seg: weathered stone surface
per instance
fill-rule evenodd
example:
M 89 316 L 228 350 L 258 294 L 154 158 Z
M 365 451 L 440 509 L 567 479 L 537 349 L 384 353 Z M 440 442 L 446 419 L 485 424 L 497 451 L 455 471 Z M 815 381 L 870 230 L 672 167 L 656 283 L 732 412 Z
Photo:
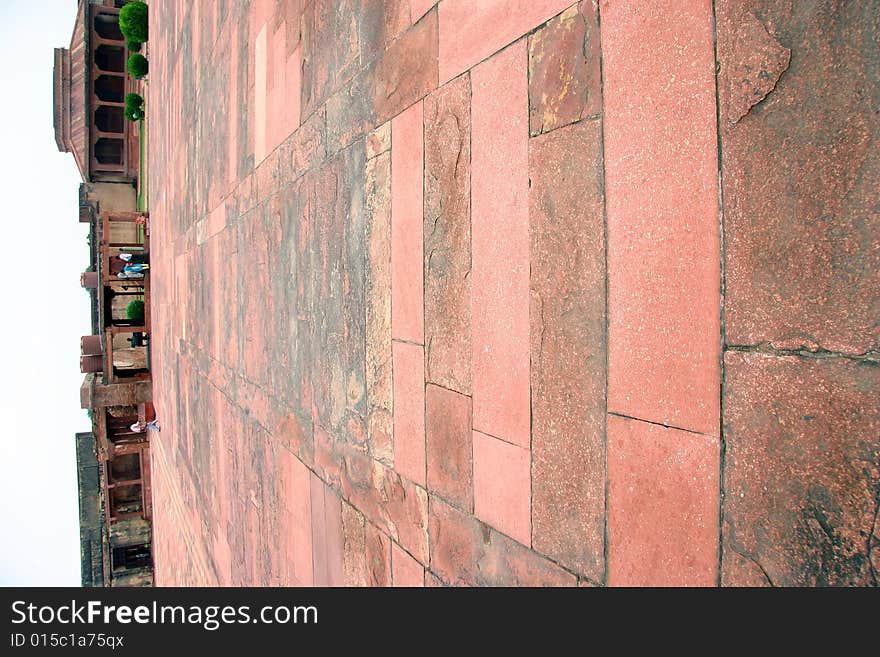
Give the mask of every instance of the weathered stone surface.
M 376 458 L 389 465 L 393 463 L 392 431 L 393 394 L 392 385 L 391 310 L 391 297 L 389 293 L 391 282 L 391 180 L 390 153 L 386 152 L 366 162 L 365 200 L 367 260 L 365 281 L 366 291 L 366 373 L 368 404 L 368 437 L 370 452 Z
M 375 587 L 387 587 L 392 585 L 391 564 L 391 542 L 389 538 L 368 522 L 365 528 L 365 547 L 367 570 L 367 585 Z
M 346 145 L 361 135 L 402 112 L 437 86 L 437 12 L 431 12 L 415 26 L 393 42 L 385 52 L 368 67 L 356 75 L 349 84 L 343 86 L 327 101 L 327 132 L 329 152 L 333 152 Z
M 726 453 L 725 457 L 722 583 L 729 585 L 769 584 L 778 586 L 853 585 L 877 585 L 878 544 L 876 527 L 880 485 L 880 414 L 876 401 L 880 371 L 875 363 L 836 358 L 806 358 L 730 352 L 726 353 L 725 422 Z
M 391 149 L 391 121 L 384 123 L 369 134 L 366 138 L 366 154 L 368 159 L 379 155 Z
M 577 572 L 597 580 L 603 577 L 605 486 L 605 265 L 604 202 L 602 181 L 601 128 L 599 121 L 585 121 L 530 140 L 531 305 L 532 475 L 532 535 L 534 548 Z
M 410 27 L 410 13 L 409 0 L 364 0 L 362 7 L 362 13 L 360 19 L 360 31 L 361 59 L 364 66 L 370 63 L 388 47 L 394 39 Z
M 469 512 L 473 512 L 473 455 L 470 398 L 453 391 L 429 384 L 426 386 L 425 401 L 427 460 L 427 486 L 429 491 Z
M 334 0 L 316 0 L 307 4 L 303 15 L 302 28 L 303 57 L 302 66 L 302 90 L 301 109 L 303 118 L 307 116 L 326 99 L 333 87 L 335 78 L 334 63 L 335 58 L 334 45 Z
M 876 58 L 877 8 L 873 3 L 844 3 L 734 2 L 723 0 L 717 6 L 720 101 L 727 114 L 721 126 L 726 267 L 726 330 L 728 344 L 749 345 L 768 342 L 779 348 L 805 348 L 860 354 L 880 346 L 878 291 L 880 287 L 880 248 L 876 194 L 880 181 L 880 151 L 877 147 L 880 122 L 875 103 L 880 91 L 880 61 Z M 773 87 L 769 86 L 786 59 L 780 48 L 791 50 L 790 64 Z M 755 96 L 743 92 L 753 87 L 765 98 L 747 110 Z M 753 71 L 743 81 L 743 58 Z M 744 108 L 748 112 L 734 123 Z
M 725 64 L 731 70 L 724 70 L 723 77 L 726 82 L 726 88 L 721 95 L 723 99 L 722 115 L 729 123 L 736 123 L 746 115 L 752 107 L 762 101 L 776 86 L 781 76 L 788 68 L 791 57 L 791 50 L 784 47 L 770 34 L 756 16 L 745 8 L 741 8 L 741 12 L 735 23 L 731 21 L 724 24 L 727 39 L 725 43 L 730 52 L 725 52 Z
M 430 500 L 430 512 L 431 570 L 447 584 L 477 586 L 576 586 L 577 578 L 551 562 L 541 557 L 519 543 L 493 530 L 485 524 L 432 496 Z
M 719 510 L 720 504 L 720 447 L 718 438 L 609 415 L 607 424 L 608 514 L 607 522 L 608 540 L 607 583 L 616 586 L 716 586 L 718 575 Z
M 320 476 L 338 490 L 346 501 L 363 513 L 366 519 L 378 527 L 423 563 L 427 563 L 428 553 L 427 526 L 427 493 L 425 489 L 412 483 L 393 470 L 370 457 L 351 443 L 337 439 L 316 427 L 315 438 L 315 467 Z
M 372 95 L 376 121 L 382 122 L 398 114 L 437 86 L 437 19 L 436 12 L 432 12 L 391 45 L 373 73 L 374 86 Z
M 553 19 L 529 37 L 529 113 L 530 133 L 534 136 L 577 121 L 588 116 L 600 114 L 601 108 L 600 47 L 597 8 L 593 0 L 582 0 L 577 6 L 573 6 Z
M 367 586 L 368 574 L 366 556 L 366 530 L 364 517 L 360 512 L 348 503 L 342 502 L 342 522 L 344 542 L 344 555 L 343 566 L 344 582 L 346 586 Z
M 471 393 L 471 338 L 469 274 L 471 270 L 470 189 L 470 76 L 463 75 L 426 97 L 424 105 L 424 286 L 424 322 L 426 354 L 426 380 L 465 394 Z
M 360 68 L 360 55 L 362 48 L 360 42 L 360 11 L 364 0 L 334 0 L 334 46 L 335 83 L 337 87 L 346 83 Z
M 324 128 L 324 111 L 323 106 L 303 123 L 285 145 L 290 156 L 288 160 L 281 163 L 283 173 L 290 179 L 295 179 L 322 162 L 326 154 L 326 146 Z

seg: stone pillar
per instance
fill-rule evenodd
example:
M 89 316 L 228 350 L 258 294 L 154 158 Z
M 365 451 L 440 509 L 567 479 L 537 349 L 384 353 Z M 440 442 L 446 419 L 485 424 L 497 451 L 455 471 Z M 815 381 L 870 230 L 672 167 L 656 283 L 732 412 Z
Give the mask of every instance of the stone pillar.
M 90 356 L 94 355 L 99 356 L 103 353 L 103 349 L 100 335 L 81 336 L 81 356 Z
M 103 371 L 103 357 L 99 355 L 83 355 L 80 359 L 81 373 L 91 373 Z
M 98 272 L 94 271 L 86 271 L 81 274 L 81 286 L 86 289 L 97 289 L 99 281 L 99 276 Z

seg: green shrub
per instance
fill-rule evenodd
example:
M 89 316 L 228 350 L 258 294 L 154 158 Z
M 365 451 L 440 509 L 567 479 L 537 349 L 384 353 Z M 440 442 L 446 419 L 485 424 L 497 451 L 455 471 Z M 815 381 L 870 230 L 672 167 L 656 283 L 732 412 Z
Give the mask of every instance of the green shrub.
M 132 92 L 125 95 L 125 109 L 124 113 L 126 118 L 131 121 L 136 121 L 144 118 L 144 99 L 141 95 Z
M 142 109 L 145 101 L 143 97 L 139 94 L 132 92 L 125 94 L 125 105 L 127 108 Z
M 127 50 L 134 52 L 140 52 L 142 48 L 142 43 L 135 41 L 127 41 Z
M 147 75 L 148 71 L 148 61 L 143 55 L 136 53 L 130 56 L 127 63 L 127 69 L 130 74 L 137 79 L 140 79 Z
M 119 24 L 120 30 L 128 41 L 139 42 L 146 42 L 148 39 L 148 10 L 147 5 L 143 2 L 129 2 L 119 11 Z
M 143 300 L 137 299 L 130 302 L 126 308 L 126 317 L 132 321 L 143 322 L 145 315 L 145 305 Z

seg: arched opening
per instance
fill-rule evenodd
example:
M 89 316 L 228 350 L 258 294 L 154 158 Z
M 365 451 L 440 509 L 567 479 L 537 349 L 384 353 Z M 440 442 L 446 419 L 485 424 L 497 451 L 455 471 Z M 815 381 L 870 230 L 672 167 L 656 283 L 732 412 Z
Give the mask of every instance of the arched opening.
M 124 121 L 125 121 L 123 108 L 114 106 L 99 105 L 95 112 L 95 125 L 99 131 L 103 132 L 123 134 L 124 130 Z
M 113 483 L 137 480 L 141 478 L 140 459 L 138 453 L 129 453 L 127 454 L 115 455 L 112 459 L 108 461 L 108 477 L 109 483 Z
M 121 516 L 127 516 L 137 514 L 143 512 L 143 494 L 141 484 L 135 484 L 120 486 L 113 488 L 110 495 L 111 519 Z
M 110 40 L 123 41 L 124 39 L 119 27 L 117 14 L 112 14 L 98 13 L 94 19 L 94 25 L 96 33 L 101 37 Z
M 103 164 L 122 164 L 123 148 L 123 140 L 116 138 L 99 138 L 95 144 L 94 149 L 94 156 L 98 163 Z
M 125 49 L 120 46 L 113 46 L 102 44 L 96 48 L 94 53 L 95 64 L 100 70 L 110 72 L 124 72 L 125 68 Z
M 94 81 L 94 88 L 97 98 L 106 102 L 123 102 L 124 96 L 124 77 L 120 76 L 101 75 Z
M 151 556 L 150 547 L 147 543 L 134 545 L 113 547 L 112 556 L 112 563 L 114 571 L 123 571 L 138 568 L 147 567 L 151 565 Z

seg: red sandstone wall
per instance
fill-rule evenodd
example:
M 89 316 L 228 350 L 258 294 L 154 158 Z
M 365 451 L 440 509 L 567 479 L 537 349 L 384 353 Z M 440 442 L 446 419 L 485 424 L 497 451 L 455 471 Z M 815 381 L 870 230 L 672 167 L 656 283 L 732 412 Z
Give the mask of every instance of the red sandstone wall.
M 880 475 L 877 348 L 878 59 L 876 3 L 703 0 L 478 0 L 343 2 L 162 3 L 153 10 L 150 116 L 156 404 L 164 429 L 152 445 L 158 584 L 549 585 L 877 584 Z

